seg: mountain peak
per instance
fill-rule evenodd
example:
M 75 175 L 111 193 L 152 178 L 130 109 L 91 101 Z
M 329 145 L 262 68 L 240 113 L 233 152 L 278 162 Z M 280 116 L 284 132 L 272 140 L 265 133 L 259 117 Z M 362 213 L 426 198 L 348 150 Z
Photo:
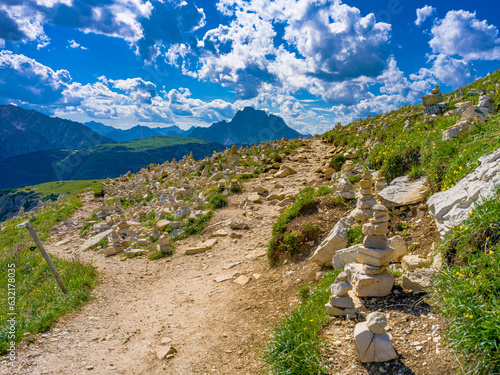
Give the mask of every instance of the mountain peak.
M 303 135 L 287 126 L 282 118 L 251 107 L 246 107 L 237 112 L 231 121 L 224 120 L 213 124 L 207 128 L 198 128 L 194 129 L 190 136 L 196 138 L 213 141 L 220 142 L 225 145 L 240 144 L 250 144 L 259 143 L 262 141 L 271 141 L 275 139 L 280 139 L 284 136 L 288 139 L 297 138 Z

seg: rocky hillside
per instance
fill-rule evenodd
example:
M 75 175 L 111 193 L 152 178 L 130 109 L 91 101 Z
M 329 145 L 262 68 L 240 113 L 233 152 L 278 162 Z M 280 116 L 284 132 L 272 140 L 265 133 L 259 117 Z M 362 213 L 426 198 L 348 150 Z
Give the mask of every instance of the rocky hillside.
M 231 121 L 223 121 L 215 123 L 209 127 L 205 128 L 196 128 L 192 130 L 190 137 L 212 141 L 221 143 L 225 145 L 240 144 L 254 144 L 263 141 L 265 142 L 283 138 L 290 139 L 298 138 L 303 135 L 287 126 L 282 118 L 271 114 L 269 115 L 264 111 L 255 109 L 251 107 L 247 107 L 242 110 L 237 112 Z
M 60 148 L 79 149 L 95 145 L 115 142 L 95 132 L 80 123 L 47 116 L 33 110 L 26 110 L 20 107 L 12 105 L 0 105 L 0 160 L 19 155 L 43 150 L 47 150 Z
M 126 373 L 219 373 L 368 374 L 442 375 L 461 372 L 482 374 L 499 373 L 498 338 L 500 259 L 500 150 L 500 71 L 455 92 L 442 94 L 437 86 L 424 98 L 423 103 L 340 126 L 318 138 L 266 142 L 237 150 L 236 146 L 198 160 L 188 155 L 101 182 L 100 189 L 82 195 L 83 208 L 53 230 L 53 237 L 45 243 L 53 255 L 83 259 L 97 266 L 103 277 L 92 302 L 45 334 L 19 332 L 26 345 L 20 345 L 17 374 L 48 372 L 66 373 L 115 371 Z M 29 213 L 20 212 L 13 222 L 6 223 L 0 234 L 13 232 L 16 222 L 29 219 L 38 224 L 36 211 Z M 27 331 L 31 319 L 28 312 L 21 316 Z M 45 305 L 30 293 L 31 305 Z M 112 361 L 102 361 L 112 352 Z

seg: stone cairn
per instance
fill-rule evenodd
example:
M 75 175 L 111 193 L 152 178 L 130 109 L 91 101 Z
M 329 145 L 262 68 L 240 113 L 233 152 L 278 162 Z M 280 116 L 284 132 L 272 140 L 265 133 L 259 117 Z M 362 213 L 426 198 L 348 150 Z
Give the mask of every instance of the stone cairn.
M 377 177 L 375 185 L 375 190 L 374 188 L 375 195 L 378 195 L 384 188 L 388 186 L 388 184 L 384 176 L 381 175 Z
M 168 254 L 173 252 L 173 250 L 170 244 L 170 241 L 168 233 L 165 233 L 159 237 L 158 241 L 157 250 L 165 254 Z
M 344 267 L 344 271 L 337 276 L 335 283 L 345 281 L 351 283 L 353 293 L 358 297 L 381 297 L 390 294 L 395 281 L 393 277 L 388 273 L 386 269 L 389 264 L 394 258 L 394 249 L 388 246 L 388 242 L 387 238 L 389 217 L 387 208 L 380 204 L 376 204 L 371 208 L 373 212 L 373 216 L 368 223 L 363 225 L 362 230 L 364 237 L 363 245 L 358 245 L 355 257 L 355 263 L 349 263 Z
M 340 179 L 336 186 L 337 194 L 346 199 L 355 199 L 355 194 L 353 190 L 353 185 L 348 181 L 348 177 L 355 175 L 355 170 L 354 163 L 348 159 L 343 165 L 341 174 Z
M 430 118 L 434 114 L 443 113 L 447 107 L 447 103 L 442 102 L 444 96 L 440 92 L 439 86 L 436 85 L 430 94 L 428 94 L 422 97 L 422 102 L 423 110 L 426 115 L 426 118 Z
M 240 188 L 241 190 L 241 186 L 237 179 L 232 179 L 230 182 L 229 188 L 232 192 L 232 189 L 236 188 Z
M 120 253 L 124 251 L 124 247 L 122 244 L 122 240 L 116 231 L 117 230 L 113 230 L 110 234 L 109 239 L 108 237 L 109 245 L 106 249 L 102 249 L 105 256 L 108 256 Z
M 373 212 L 371 208 L 377 203 L 374 197 L 372 186 L 372 174 L 367 171 L 362 173 L 362 178 L 360 181 L 360 190 L 358 194 L 358 201 L 356 207 L 349 216 L 359 222 L 363 221 L 363 220 L 372 216 Z
M 229 163 L 232 166 L 234 166 L 238 164 L 239 162 L 239 156 L 236 145 L 233 145 L 231 148 L 230 152 Z
M 351 284 L 347 281 L 340 281 L 331 285 L 331 290 L 332 294 L 330 298 L 329 303 L 325 304 L 326 313 L 332 315 L 336 316 L 340 316 L 355 317 L 356 309 L 352 298 L 347 294 L 352 288 Z
M 398 356 L 385 329 L 387 322 L 385 314 L 381 312 L 373 312 L 367 315 L 367 321 L 356 324 L 354 331 L 354 336 L 356 344 L 360 357 L 361 363 L 380 362 L 386 362 L 394 359 Z

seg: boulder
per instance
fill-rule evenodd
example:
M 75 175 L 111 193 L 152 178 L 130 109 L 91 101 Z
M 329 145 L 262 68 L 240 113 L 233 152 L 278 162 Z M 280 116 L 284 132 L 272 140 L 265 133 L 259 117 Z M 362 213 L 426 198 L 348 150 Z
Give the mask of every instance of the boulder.
M 455 104 L 455 107 L 458 108 L 467 108 L 472 106 L 473 104 L 473 102 L 472 101 L 469 101 L 465 102 L 460 102 Z
M 351 263 L 356 262 L 356 259 L 358 252 L 359 247 L 361 247 L 364 245 L 358 244 L 353 246 L 336 251 L 332 259 L 332 264 L 334 269 L 343 269 L 346 265 Z
M 391 262 L 396 262 L 400 261 L 401 258 L 407 254 L 407 249 L 406 244 L 404 240 L 399 234 L 395 236 L 388 239 L 388 246 L 394 249 L 393 258 Z
M 427 259 L 421 258 L 420 256 L 416 255 L 405 255 L 401 260 L 401 266 L 403 270 L 408 271 L 412 271 L 419 268 L 428 267 L 430 263 L 431 262 Z
M 347 244 L 347 232 L 353 224 L 353 221 L 346 217 L 341 219 L 340 219 L 331 231 L 328 236 L 317 248 L 309 259 L 320 266 L 330 265 L 332 261 L 333 257 L 337 250 L 344 249 Z
M 269 191 L 265 188 L 259 185 L 258 185 L 254 187 L 253 192 L 258 194 L 261 195 Z
M 362 322 L 355 325 L 354 336 L 356 344 L 360 357 L 361 362 L 365 363 L 376 362 L 385 362 L 397 358 L 397 354 L 393 347 L 389 337 L 385 332 L 381 334 L 374 334 L 368 327 L 366 322 Z
M 213 238 L 205 241 L 196 245 L 197 246 L 187 248 L 185 252 L 187 255 L 196 254 L 202 252 L 204 252 L 212 248 L 213 244 L 214 245 L 219 241 L 215 238 Z
M 257 193 L 253 193 L 247 197 L 250 202 L 257 203 L 261 203 L 262 201 L 262 200 L 261 196 Z
M 356 296 L 361 297 L 382 297 L 390 294 L 395 280 L 386 270 L 379 274 L 375 275 L 366 273 L 362 264 L 352 263 L 346 266 L 346 271 L 350 273 L 350 280 L 352 287 L 352 289 Z
M 408 176 L 403 176 L 393 180 L 390 185 L 385 188 L 379 193 L 379 197 L 383 204 L 388 207 L 397 207 L 411 205 L 421 202 L 424 200 L 428 192 L 428 188 L 426 184 L 426 178 L 424 177 L 414 181 L 409 182 Z
M 383 334 L 385 331 L 385 327 L 387 324 L 387 320 L 385 314 L 381 312 L 371 312 L 373 313 L 368 314 L 366 318 L 366 324 L 367 328 L 375 334 Z
M 492 196 L 496 187 L 500 185 L 500 149 L 488 155 L 479 158 L 481 165 L 476 170 L 465 177 L 454 186 L 445 191 L 439 192 L 431 196 L 427 202 L 430 214 L 433 218 L 442 237 L 451 229 L 467 218 L 469 213 L 477 203 Z
M 426 268 L 421 268 L 403 275 L 403 288 L 410 290 L 414 292 L 427 292 L 432 285 L 432 278 L 436 271 L 432 269 Z
M 352 289 L 352 285 L 347 281 L 343 281 L 332 284 L 330 288 L 331 289 L 331 293 L 336 296 L 347 296 L 348 292 Z
M 471 106 L 466 109 L 462 115 L 461 120 L 465 120 L 469 122 L 476 121 L 482 123 L 485 121 L 485 117 L 483 113 L 481 111 L 480 112 L 476 106 Z
M 169 220 L 159 220 L 156 224 L 156 228 L 157 226 L 158 230 L 163 231 L 170 225 L 171 221 Z
M 341 308 L 334 306 L 333 307 L 330 303 L 326 303 L 328 304 L 325 304 L 325 309 L 327 314 L 337 316 L 345 316 L 354 317 L 356 312 L 356 310 L 353 306 L 353 308 Z

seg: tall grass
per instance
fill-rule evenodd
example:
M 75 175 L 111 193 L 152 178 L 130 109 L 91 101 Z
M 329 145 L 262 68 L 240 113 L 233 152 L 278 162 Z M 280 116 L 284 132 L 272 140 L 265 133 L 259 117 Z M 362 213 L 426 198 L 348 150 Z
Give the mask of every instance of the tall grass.
M 18 342 L 25 332 L 36 333 L 47 331 L 58 317 L 79 307 L 90 298 L 90 292 L 96 281 L 97 274 L 94 268 L 75 259 L 71 261 L 63 260 L 50 256 L 68 291 L 67 295 L 63 294 L 44 260 L 37 249 L 29 251 L 34 244 L 26 228 L 16 228 L 21 219 L 8 221 L 4 223 L 6 227 L 0 234 L 0 307 L 0 354 L 4 354 L 9 346 L 10 340 L 7 319 L 12 317 L 9 313 L 15 312 L 16 326 L 14 341 Z M 47 239 L 51 228 L 71 215 L 82 203 L 75 195 L 58 202 L 59 210 L 55 203 L 38 213 L 36 219 L 31 223 L 38 233 L 41 240 Z M 8 303 L 8 284 L 13 285 L 15 292 L 15 303 L 13 312 Z M 15 280 L 9 280 L 8 268 L 15 269 Z
M 326 274 L 316 288 L 304 295 L 305 300 L 282 320 L 278 322 L 272 331 L 272 337 L 263 358 L 268 364 L 268 368 L 271 374 L 282 375 L 328 374 L 327 367 L 323 360 L 321 351 L 325 341 L 318 334 L 329 319 L 325 312 L 324 305 L 328 300 L 331 293 L 329 287 L 334 281 L 339 272 L 338 270 Z
M 449 262 L 448 266 L 435 277 L 433 295 L 448 323 L 446 334 L 447 341 L 451 348 L 459 354 L 464 371 L 471 374 L 492 374 L 500 372 L 500 220 L 500 193 L 497 192 L 495 196 L 479 205 L 474 209 L 467 220 L 457 227 L 444 243 L 441 248 Z

